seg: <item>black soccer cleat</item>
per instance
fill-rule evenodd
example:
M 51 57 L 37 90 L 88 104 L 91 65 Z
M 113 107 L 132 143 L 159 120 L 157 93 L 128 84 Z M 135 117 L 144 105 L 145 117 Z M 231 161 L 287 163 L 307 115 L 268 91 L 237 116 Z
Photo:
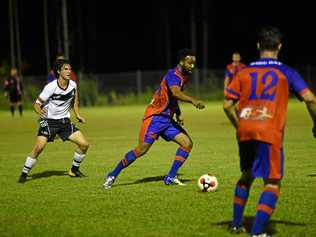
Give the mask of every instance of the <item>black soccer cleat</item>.
M 27 179 L 27 173 L 24 173 L 22 172 L 18 180 L 19 183 L 25 183 Z
M 68 171 L 68 175 L 71 177 L 84 177 L 85 175 L 80 171 L 78 167 L 73 167 Z

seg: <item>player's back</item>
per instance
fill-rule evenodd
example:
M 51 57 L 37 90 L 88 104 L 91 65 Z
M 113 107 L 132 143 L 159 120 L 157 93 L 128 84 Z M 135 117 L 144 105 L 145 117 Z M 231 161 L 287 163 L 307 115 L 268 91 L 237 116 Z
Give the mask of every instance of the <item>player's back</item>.
M 294 89 L 297 93 L 301 93 L 307 86 L 296 71 L 274 59 L 268 58 L 264 58 L 252 63 L 238 73 L 227 89 L 227 94 L 232 94 L 239 99 L 238 110 L 239 119 L 238 136 L 240 141 L 253 140 L 257 140 L 275 144 L 281 144 L 282 142 L 286 116 L 288 100 L 290 88 Z

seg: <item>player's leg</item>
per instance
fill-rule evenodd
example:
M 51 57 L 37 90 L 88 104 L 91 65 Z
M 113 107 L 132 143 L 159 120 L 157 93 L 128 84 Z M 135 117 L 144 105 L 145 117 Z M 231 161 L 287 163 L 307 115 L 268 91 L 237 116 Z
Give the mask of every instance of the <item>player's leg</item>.
M 247 141 L 245 142 L 240 142 L 239 145 L 240 169 L 242 173 L 239 179 L 236 184 L 234 192 L 233 205 L 233 218 L 230 230 L 231 233 L 236 234 L 246 232 L 245 228 L 243 226 L 243 213 L 248 199 L 251 186 L 254 180 L 252 173 L 252 169 L 253 163 L 255 159 L 257 151 L 257 141 Z
M 20 95 L 19 101 L 17 103 L 18 108 L 20 116 L 24 115 L 23 114 L 23 108 L 21 98 L 21 97 Z
M 38 157 L 45 147 L 47 143 L 47 138 L 43 136 L 37 136 L 36 142 L 31 152 L 28 157 L 27 157 L 20 177 L 19 180 L 20 183 L 24 183 L 28 174 L 34 165 L 36 164 L 37 160 Z
M 105 189 L 110 189 L 113 184 L 115 180 L 122 170 L 126 168 L 132 164 L 137 158 L 143 156 L 149 150 L 151 146 L 157 138 L 158 136 L 159 125 L 158 127 L 156 122 L 152 120 L 156 120 L 153 118 L 149 118 L 145 120 L 144 120 L 141 127 L 139 135 L 139 139 L 138 146 L 134 149 L 131 150 L 126 153 L 123 159 L 119 161 L 115 168 L 105 176 L 105 182 L 103 185 Z
M 190 151 L 192 150 L 193 144 L 192 140 L 188 134 L 182 129 L 181 128 L 182 132 L 181 133 L 180 128 L 175 127 L 168 129 L 166 133 L 164 134 L 170 137 L 170 134 L 178 134 L 172 138 L 173 141 L 180 145 L 176 152 L 175 158 L 169 171 L 167 176 L 165 177 L 164 181 L 166 185 L 172 184 L 173 183 L 181 185 L 183 185 L 176 177 L 178 171 L 187 159 L 189 156 Z
M 77 148 L 74 153 L 74 157 L 73 159 L 72 166 L 68 173 L 70 177 L 79 177 L 84 175 L 79 171 L 80 165 L 83 161 L 86 155 L 87 151 L 89 147 L 89 144 L 85 137 L 82 133 L 81 131 L 77 130 L 68 137 L 68 139 L 77 145 Z
M 276 207 L 280 191 L 281 180 L 283 175 L 283 162 L 284 158 L 283 153 L 283 149 L 276 145 L 271 144 L 261 143 L 260 146 L 261 153 L 258 155 L 259 157 L 257 166 L 261 168 L 264 172 L 261 172 L 261 177 L 265 178 L 264 179 L 264 188 L 259 199 L 257 206 L 257 210 L 253 225 L 251 230 L 251 234 L 255 236 L 256 235 L 263 234 L 264 230 L 267 226 L 272 215 Z M 263 170 L 262 168 L 267 167 Z M 256 171 L 259 172 L 259 170 Z
M 114 170 L 109 173 L 108 176 L 113 176 L 116 178 L 123 169 L 128 167 L 129 166 L 138 158 L 144 155 L 150 148 L 152 144 L 145 142 L 140 141 L 137 147 L 127 152 L 124 157 L 117 165 Z
M 10 110 L 12 117 L 14 117 L 15 111 L 15 103 L 11 101 L 11 98 L 9 104 Z

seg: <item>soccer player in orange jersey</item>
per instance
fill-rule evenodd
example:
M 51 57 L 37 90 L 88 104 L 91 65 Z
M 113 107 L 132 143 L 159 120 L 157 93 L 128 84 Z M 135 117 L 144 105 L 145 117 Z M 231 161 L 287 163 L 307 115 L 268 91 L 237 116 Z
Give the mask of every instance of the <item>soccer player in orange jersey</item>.
M 126 153 L 124 159 L 118 162 L 117 166 L 112 171 L 105 176 L 104 189 L 110 189 L 120 172 L 125 168 L 132 164 L 135 160 L 143 155 L 149 150 L 151 146 L 160 136 L 167 141 L 173 141 L 181 146 L 177 149 L 174 161 L 168 174 L 165 176 L 164 181 L 166 185 L 172 184 L 183 185 L 183 184 L 177 177 L 177 170 L 181 167 L 188 157 L 193 145 L 191 138 L 182 126 L 183 120 L 178 102 L 178 100 L 190 103 L 198 109 L 202 109 L 205 107 L 203 103 L 197 99 L 189 96 L 183 92 L 185 85 L 195 66 L 196 60 L 195 54 L 190 50 L 184 49 L 179 51 L 179 62 L 176 68 L 170 69 L 166 75 L 162 78 L 160 86 L 155 93 L 151 102 L 147 107 L 144 115 L 141 129 L 140 129 L 138 146 Z M 175 117 L 176 121 L 172 118 Z
M 264 187 L 257 205 L 257 211 L 251 231 L 252 236 L 270 236 L 264 231 L 274 210 L 279 196 L 281 180 L 283 175 L 283 163 L 284 159 L 283 150 L 283 141 L 289 92 L 294 91 L 301 100 L 304 101 L 314 124 L 312 131 L 316 139 L 316 101 L 315 97 L 299 74 L 293 69 L 278 60 L 278 54 L 282 46 L 281 41 L 282 36 L 278 28 L 272 27 L 265 27 L 259 33 L 257 46 L 260 52 L 260 59 L 238 72 L 232 81 L 225 90 L 224 110 L 227 116 L 233 125 L 237 130 L 237 135 L 239 146 L 240 166 L 242 174 L 236 185 L 233 208 L 233 219 L 231 229 L 232 233 L 244 232 L 245 230 L 242 225 L 242 221 L 243 211 L 246 204 L 251 186 L 255 178 L 263 178 L 264 183 Z M 234 107 L 238 101 L 237 114 Z
M 239 52 L 234 52 L 232 55 L 232 63 L 227 65 L 225 73 L 224 82 L 224 88 L 226 88 L 231 82 L 233 78 L 238 72 L 239 71 L 245 67 L 247 66 L 241 62 L 241 56 Z

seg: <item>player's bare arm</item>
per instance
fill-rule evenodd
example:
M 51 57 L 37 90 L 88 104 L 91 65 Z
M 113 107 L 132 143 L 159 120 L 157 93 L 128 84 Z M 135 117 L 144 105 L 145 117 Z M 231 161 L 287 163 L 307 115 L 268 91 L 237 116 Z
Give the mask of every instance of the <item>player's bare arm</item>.
M 312 128 L 313 135 L 316 139 L 316 99 L 314 94 L 309 90 L 302 95 L 302 97 L 303 99 L 306 104 L 308 110 L 311 117 L 313 121 L 313 130 Z
M 171 86 L 170 88 L 173 96 L 179 100 L 184 102 L 191 103 L 197 108 L 200 109 L 204 109 L 205 107 L 205 105 L 199 100 L 195 98 L 191 97 L 187 95 L 183 92 L 181 91 L 180 87 L 176 86 Z
M 43 106 L 42 108 L 43 102 L 44 101 L 40 98 L 38 98 L 34 104 L 33 107 L 35 112 L 41 116 L 39 117 L 46 117 L 47 115 L 47 111 Z
M 79 104 L 78 91 L 76 90 L 74 98 L 73 107 L 72 106 L 73 110 L 73 111 L 77 119 L 80 123 L 84 123 L 86 122 L 85 118 L 82 117 L 79 112 Z
M 229 83 L 230 78 L 226 76 L 224 79 L 224 90 L 228 85 L 228 81 Z
M 235 108 L 236 102 L 236 101 L 229 99 L 225 99 L 223 104 L 223 108 L 225 112 L 226 115 L 234 127 L 237 128 L 238 124 L 238 120 Z

